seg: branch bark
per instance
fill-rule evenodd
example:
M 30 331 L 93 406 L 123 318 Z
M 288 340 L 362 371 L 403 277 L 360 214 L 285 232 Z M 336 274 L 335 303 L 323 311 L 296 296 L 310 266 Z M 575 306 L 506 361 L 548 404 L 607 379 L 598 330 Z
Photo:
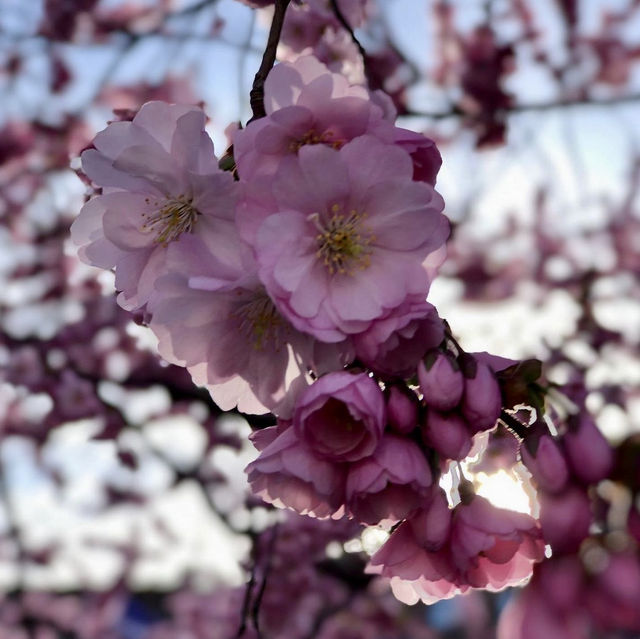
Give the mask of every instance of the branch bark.
M 290 0 L 276 0 L 274 14 L 266 46 L 260 67 L 255 76 L 250 94 L 250 103 L 253 115 L 248 123 L 266 116 L 266 112 L 264 106 L 264 84 L 269 73 L 275 63 L 277 46 L 279 42 L 285 15 Z

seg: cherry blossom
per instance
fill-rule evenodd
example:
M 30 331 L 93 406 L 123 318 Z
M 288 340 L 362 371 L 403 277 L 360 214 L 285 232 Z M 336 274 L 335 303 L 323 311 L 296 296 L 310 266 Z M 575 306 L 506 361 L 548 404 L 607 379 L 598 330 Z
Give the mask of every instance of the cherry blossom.
M 391 586 L 397 598 L 410 605 L 420 600 L 428 604 L 474 588 L 498 590 L 520 582 L 530 575 L 534 564 L 544 558 L 544 544 L 537 522 L 530 516 L 494 507 L 482 497 L 473 496 L 470 501 L 464 501 L 449 512 L 444 493 L 436 492 L 428 506 L 417 514 L 410 517 L 396 529 L 384 546 L 371 559 L 369 571 L 391 578 Z
M 362 136 L 337 150 L 320 145 L 301 148 L 296 157 L 287 158 L 272 183 L 272 196 L 277 205 L 272 211 L 247 205 L 239 219 L 241 234 L 253 243 L 260 278 L 281 313 L 297 328 L 327 342 L 337 342 L 368 329 L 374 321 L 385 317 L 413 297 L 427 294 L 431 279 L 421 263 L 442 246 L 449 232 L 447 219 L 441 214 L 443 201 L 430 185 L 411 181 L 412 163 L 404 152 L 368 136 Z
M 199 233 L 207 229 L 219 235 L 232 234 L 237 192 L 231 176 L 218 168 L 212 142 L 204 130 L 205 116 L 200 108 L 150 101 L 142 106 L 132 121 L 114 122 L 94 138 L 93 147 L 82 154 L 82 170 L 95 184 L 103 189 L 102 194 L 87 203 L 72 226 L 72 236 L 82 259 L 91 265 L 116 269 L 116 288 L 120 291 L 119 304 L 130 310 L 144 306 L 152 295 L 154 283 L 164 269 L 167 246 L 186 233 Z

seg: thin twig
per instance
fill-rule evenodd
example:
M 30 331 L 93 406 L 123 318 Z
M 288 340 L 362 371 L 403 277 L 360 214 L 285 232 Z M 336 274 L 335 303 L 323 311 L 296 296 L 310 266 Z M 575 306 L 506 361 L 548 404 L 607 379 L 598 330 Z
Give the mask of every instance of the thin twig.
M 592 99 L 588 97 L 527 104 L 515 104 L 499 111 L 505 113 L 538 112 L 546 111 L 577 106 L 602 107 L 621 105 L 627 103 L 640 102 L 640 94 L 635 93 L 627 95 L 598 100 Z M 457 106 L 452 106 L 449 110 L 437 112 L 409 111 L 407 115 L 430 118 L 435 120 L 457 117 L 473 117 L 474 114 L 465 112 Z
M 269 73 L 275 63 L 277 47 L 279 42 L 287 7 L 288 7 L 290 0 L 276 0 L 274 14 L 266 46 L 260 67 L 255 76 L 250 94 L 250 103 L 253 115 L 248 123 L 266 116 L 266 112 L 264 106 L 264 84 Z
M 236 639 L 240 639 L 244 634 L 247 628 L 247 623 L 252 595 L 256 580 L 257 560 L 257 536 L 252 535 L 252 540 L 253 544 L 252 551 L 252 563 L 250 577 L 245 590 L 241 614 L 241 622 L 236 635 Z
M 272 563 L 273 554 L 278 532 L 278 523 L 276 522 L 272 528 L 267 551 L 267 556 L 263 572 L 261 584 L 252 608 L 252 618 L 257 635 L 260 636 L 259 621 L 259 614 L 262 601 L 266 587 L 269 573 Z
M 353 43 L 355 44 L 362 59 L 365 75 L 369 80 L 369 76 L 367 68 L 367 53 L 355 34 L 353 29 L 346 19 L 338 4 L 338 0 L 330 0 L 331 7 L 337 19 L 350 36 Z

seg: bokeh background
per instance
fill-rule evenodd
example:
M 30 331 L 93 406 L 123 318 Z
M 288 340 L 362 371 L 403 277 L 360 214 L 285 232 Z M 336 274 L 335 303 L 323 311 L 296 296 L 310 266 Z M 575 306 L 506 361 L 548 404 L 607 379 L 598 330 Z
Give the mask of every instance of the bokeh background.
M 143 320 L 116 307 L 112 276 L 78 262 L 68 229 L 92 188 L 77 175 L 79 153 L 110 120 L 123 118 L 150 99 L 203 105 L 219 157 L 229 144 L 224 130 L 250 118 L 248 94 L 263 51 L 270 18 L 269 9 L 256 11 L 235 0 L 0 0 L 0 638 L 5 639 L 225 639 L 258 636 L 250 626 L 239 636 L 241 620 L 261 615 L 266 636 L 285 638 L 494 638 L 497 615 L 511 594 L 474 594 L 429 607 L 404 608 L 391 598 L 385 585 L 362 575 L 366 554 L 382 541 L 378 530 L 359 531 L 348 523 L 335 527 L 275 512 L 248 496 L 243 468 L 255 455 L 246 435 L 268 421 L 222 413 L 184 371 L 160 361 Z M 365 5 L 367 19 L 356 31 L 367 52 L 372 81 L 393 96 L 402 125 L 436 138 L 445 161 L 437 182 L 454 228 L 448 258 L 430 296 L 467 350 L 542 359 L 547 380 L 585 390 L 587 407 L 618 452 L 639 446 L 640 398 L 640 4 L 637 0 L 372 0 Z M 535 497 L 514 454 L 496 435 L 471 469 L 479 491 L 500 506 L 536 513 Z M 362 62 L 347 34 L 328 23 L 314 53 L 355 82 L 364 81 Z M 281 60 L 309 52 L 303 2 L 286 27 L 278 53 Z M 252 598 L 245 597 L 247 579 L 257 587 Z

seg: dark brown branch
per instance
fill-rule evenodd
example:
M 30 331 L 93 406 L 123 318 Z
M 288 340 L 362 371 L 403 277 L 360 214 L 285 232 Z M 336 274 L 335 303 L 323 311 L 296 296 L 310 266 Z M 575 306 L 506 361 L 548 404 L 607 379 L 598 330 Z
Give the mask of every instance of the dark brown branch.
M 287 7 L 288 7 L 290 0 L 276 0 L 274 14 L 266 46 L 260 67 L 255 76 L 250 94 L 250 103 L 253 115 L 249 122 L 262 118 L 266 115 L 264 104 L 264 84 L 269 73 L 275 64 L 277 46 L 279 42 Z
M 250 577 L 245 590 L 241 614 L 241 622 L 236 635 L 236 639 L 240 639 L 245 633 L 247 629 L 247 624 L 249 612 L 251 604 L 251 599 L 256 580 L 256 575 L 258 559 L 258 539 L 257 535 L 251 535 L 252 539 L 251 566 L 251 570 Z
M 603 107 L 619 105 L 627 103 L 640 102 L 640 94 L 636 93 L 627 95 L 598 100 L 587 97 L 528 104 L 515 104 L 507 108 L 498 110 L 498 112 L 505 113 L 517 113 L 526 112 L 547 111 L 575 106 Z M 450 110 L 438 112 L 432 112 L 410 111 L 407 115 L 430 118 L 438 120 L 443 119 L 463 117 L 473 118 L 475 114 L 466 112 L 457 106 L 453 105 Z

